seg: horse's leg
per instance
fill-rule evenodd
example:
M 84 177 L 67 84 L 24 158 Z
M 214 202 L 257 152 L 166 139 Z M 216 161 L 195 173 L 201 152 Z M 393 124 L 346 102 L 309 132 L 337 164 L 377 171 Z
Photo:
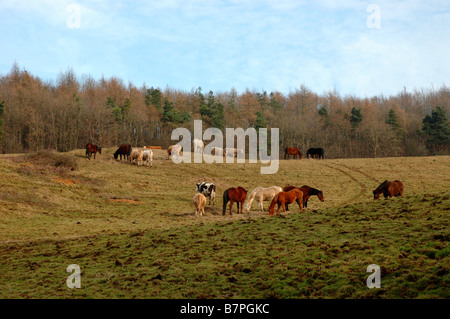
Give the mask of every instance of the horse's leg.
M 287 202 L 285 206 L 286 207 L 286 211 L 289 211 L 289 208 Z
M 297 202 L 299 206 L 301 212 L 303 212 L 303 202 L 298 199 L 297 198 Z
M 278 215 L 281 208 L 281 203 L 276 204 L 278 205 L 278 206 L 277 210 L 276 215 Z
M 232 215 L 232 207 L 234 203 L 234 201 L 230 199 L 230 215 Z

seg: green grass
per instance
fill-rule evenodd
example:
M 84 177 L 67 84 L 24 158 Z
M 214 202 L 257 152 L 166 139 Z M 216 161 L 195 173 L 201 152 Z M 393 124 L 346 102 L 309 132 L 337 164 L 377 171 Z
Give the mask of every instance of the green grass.
M 282 161 L 278 175 L 259 175 L 259 165 L 178 165 L 166 160 L 162 152 L 151 170 L 113 161 L 108 151 L 94 161 L 85 161 L 80 150 L 69 154 L 77 159 L 77 170 L 59 170 L 52 164 L 32 162 L 25 156 L 0 157 L 0 218 L 0 298 L 449 298 L 449 215 L 450 205 L 448 157 L 307 161 Z M 227 187 L 241 185 L 251 191 L 255 186 L 306 184 L 322 189 L 325 195 L 324 204 L 312 197 L 307 208 L 301 215 L 293 205 L 291 213 L 275 218 L 255 211 L 241 215 L 221 216 L 221 194 Z M 207 206 L 205 218 L 196 218 L 191 200 L 196 182 L 204 179 L 213 180 L 219 188 L 216 207 Z M 398 178 L 405 183 L 405 197 L 373 201 L 370 192 L 386 178 Z M 381 267 L 381 289 L 368 289 L 366 267 L 374 263 Z M 66 267 L 77 263 L 81 268 L 81 289 L 68 289 Z M 61 184 L 63 180 L 73 180 L 74 184 Z M 110 199 L 124 199 L 129 201 L 119 202 Z

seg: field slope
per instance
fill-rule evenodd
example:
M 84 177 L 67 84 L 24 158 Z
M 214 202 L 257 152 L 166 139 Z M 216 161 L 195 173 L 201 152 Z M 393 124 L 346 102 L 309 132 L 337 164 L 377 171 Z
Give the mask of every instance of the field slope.
M 157 152 L 152 168 L 145 168 L 114 160 L 112 156 L 114 149 L 105 149 L 96 159 L 86 160 L 83 149 L 61 154 L 44 152 L 39 154 L 0 155 L 0 298 L 449 298 L 449 267 L 450 157 L 319 160 L 282 160 L 277 175 L 260 175 L 260 164 L 174 164 L 163 151 Z M 257 212 L 255 202 L 250 213 L 221 216 L 222 192 L 229 187 L 244 186 L 249 192 L 257 186 L 306 185 L 324 190 L 325 200 L 322 204 L 313 196 L 303 214 L 293 205 L 290 213 L 277 217 L 268 217 L 266 201 L 264 213 Z M 195 217 L 192 202 L 196 183 L 206 180 L 215 182 L 218 192 L 216 206 L 208 206 L 204 218 Z M 370 193 L 385 179 L 401 179 L 405 186 L 404 198 L 373 201 Z M 381 289 L 370 289 L 366 286 L 367 268 L 372 263 L 381 267 Z M 68 289 L 66 266 L 77 263 L 81 269 L 81 289 Z

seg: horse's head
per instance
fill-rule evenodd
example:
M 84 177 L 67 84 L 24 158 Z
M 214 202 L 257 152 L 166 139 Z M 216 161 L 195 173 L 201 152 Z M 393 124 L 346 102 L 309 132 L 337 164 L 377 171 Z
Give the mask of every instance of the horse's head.
M 374 200 L 376 200 L 380 198 L 380 194 L 382 193 L 375 191 L 377 190 L 373 191 L 373 196 Z
M 101 153 L 101 149 L 102 151 L 101 147 L 97 147 L 97 149 L 99 153 L 100 155 Z
M 322 191 L 319 191 L 317 195 L 321 202 L 324 202 L 324 198 L 323 193 Z
M 113 156 L 114 156 L 114 159 L 117 159 L 118 157 L 118 152 L 115 152 Z

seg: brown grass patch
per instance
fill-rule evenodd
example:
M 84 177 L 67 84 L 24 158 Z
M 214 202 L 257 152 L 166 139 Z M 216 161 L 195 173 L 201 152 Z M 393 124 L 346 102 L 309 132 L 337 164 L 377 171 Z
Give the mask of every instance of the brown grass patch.
M 125 199 L 109 199 L 109 201 L 118 203 L 122 203 L 137 204 L 142 204 L 143 202 L 135 200 Z
M 51 180 L 57 183 L 63 184 L 69 186 L 76 184 L 76 181 L 75 181 L 71 179 L 56 178 L 52 178 Z

